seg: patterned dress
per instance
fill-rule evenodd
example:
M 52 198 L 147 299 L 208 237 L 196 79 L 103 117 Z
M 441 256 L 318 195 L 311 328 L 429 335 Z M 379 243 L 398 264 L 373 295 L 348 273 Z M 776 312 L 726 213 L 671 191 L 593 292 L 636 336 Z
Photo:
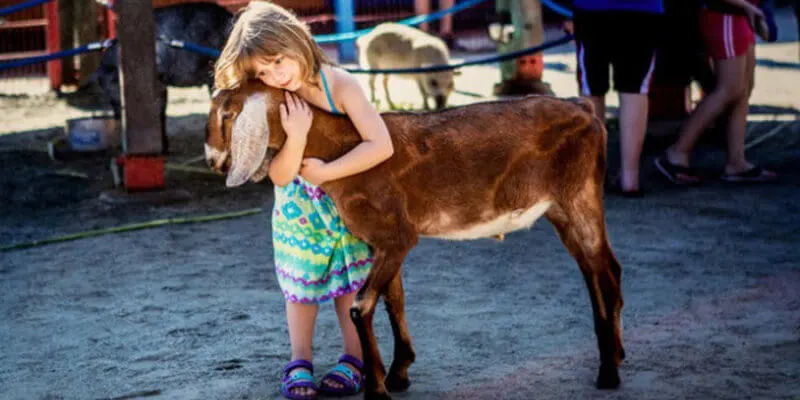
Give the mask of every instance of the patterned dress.
M 279 284 L 286 299 L 291 302 L 316 304 L 356 291 L 362 287 L 373 262 L 372 253 L 369 246 L 352 235 L 343 224 L 332 200 L 323 190 L 298 176 L 289 184 L 283 187 L 276 186 L 272 225 L 275 266 Z

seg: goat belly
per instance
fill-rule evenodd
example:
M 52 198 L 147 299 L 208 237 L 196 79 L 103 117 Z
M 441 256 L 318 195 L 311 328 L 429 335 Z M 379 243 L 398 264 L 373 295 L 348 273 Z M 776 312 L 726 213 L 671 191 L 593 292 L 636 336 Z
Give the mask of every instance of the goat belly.
M 512 212 L 496 215 L 481 221 L 477 221 L 472 224 L 465 224 L 461 226 L 454 226 L 448 223 L 452 220 L 444 215 L 437 220 L 423 225 L 420 233 L 424 236 L 450 240 L 467 240 L 492 237 L 530 227 L 549 209 L 551 202 L 547 201 L 542 201 L 526 209 L 520 209 Z

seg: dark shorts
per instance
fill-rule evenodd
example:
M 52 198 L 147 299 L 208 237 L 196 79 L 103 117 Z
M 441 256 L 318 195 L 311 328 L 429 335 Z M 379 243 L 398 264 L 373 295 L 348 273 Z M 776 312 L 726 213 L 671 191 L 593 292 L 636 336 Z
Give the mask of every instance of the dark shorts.
M 604 96 L 609 88 L 609 66 L 613 69 L 614 89 L 619 92 L 647 94 L 655 66 L 656 48 L 662 33 L 663 15 L 649 13 L 608 11 L 610 12 L 576 12 L 574 21 L 578 63 L 577 77 L 581 95 Z

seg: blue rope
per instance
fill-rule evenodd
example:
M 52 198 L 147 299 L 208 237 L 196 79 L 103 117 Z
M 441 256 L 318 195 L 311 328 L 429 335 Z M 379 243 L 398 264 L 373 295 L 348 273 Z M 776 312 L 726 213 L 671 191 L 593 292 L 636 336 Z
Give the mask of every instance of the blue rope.
M 38 56 L 25 58 L 15 59 L 0 63 L 0 71 L 6 69 L 15 68 L 66 57 L 78 54 L 104 50 L 114 45 L 117 39 L 109 39 L 102 42 L 95 42 L 72 49 L 53 53 L 42 56 Z
M 550 0 L 540 0 L 540 2 L 554 12 L 560 15 L 569 19 L 573 19 L 573 15 L 572 11 Z
M 14 5 L 1 9 L 0 10 L 0 16 L 3 16 L 17 12 L 22 10 L 28 8 L 43 4 L 48 2 L 52 0 L 30 0 L 30 1 Z
M 158 41 L 159 40 L 167 44 L 171 47 L 187 50 L 214 58 L 218 58 L 221 52 L 217 49 L 203 46 L 193 43 L 180 40 L 169 39 L 165 37 L 158 37 Z
M 396 22 L 399 24 L 406 25 L 415 25 L 436 20 L 442 18 L 445 14 L 455 13 L 486 1 L 487 0 L 467 0 L 454 6 L 434 13 L 421 15 Z M 313 37 L 319 44 L 356 39 L 369 33 L 374 28 L 369 28 L 351 32 L 333 34 L 319 35 Z
M 570 35 L 566 35 L 558 39 L 545 43 L 541 45 L 498 55 L 479 58 L 474 59 L 457 64 L 438 65 L 424 68 L 406 68 L 384 69 L 373 69 L 369 70 L 357 68 L 345 68 L 348 72 L 355 73 L 378 74 L 378 73 L 391 74 L 426 73 L 445 71 L 452 70 L 468 66 L 493 63 L 499 62 L 520 57 L 526 55 L 540 52 L 559 45 L 570 42 L 574 37 Z

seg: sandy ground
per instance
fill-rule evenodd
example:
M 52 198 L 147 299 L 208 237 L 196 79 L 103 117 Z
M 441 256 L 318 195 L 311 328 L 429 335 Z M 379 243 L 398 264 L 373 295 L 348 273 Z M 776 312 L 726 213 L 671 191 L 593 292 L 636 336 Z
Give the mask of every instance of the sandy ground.
M 604 392 L 593 388 L 598 360 L 589 301 L 580 273 L 545 220 L 530 230 L 507 235 L 506 241 L 448 242 L 424 239 L 411 253 L 404 268 L 408 318 L 418 357 L 410 372 L 413 385 L 400 399 L 559 399 L 794 398 L 800 396 L 800 249 L 800 124 L 772 120 L 794 120 L 800 107 L 800 76 L 797 69 L 798 42 L 759 45 L 757 79 L 749 141 L 783 125 L 779 134 L 750 149 L 749 156 L 782 173 L 781 183 L 765 186 L 736 186 L 713 181 L 692 189 L 673 188 L 657 178 L 650 165 L 657 146 L 648 146 L 643 177 L 649 195 L 642 199 L 606 198 L 607 219 L 612 245 L 623 266 L 625 346 L 628 356 L 621 368 L 623 383 L 618 391 Z M 277 399 L 281 367 L 288 361 L 289 347 L 282 300 L 273 271 L 268 212 L 246 217 L 120 233 L 0 253 L 0 399 Z M 112 187 L 107 155 L 53 162 L 43 150 L 48 140 L 62 136 L 65 119 L 94 113 L 98 96 L 36 94 L 36 81 L 25 94 L 0 95 L 0 235 L 0 246 L 137 222 L 272 207 L 272 186 L 257 183 L 229 191 L 218 176 L 169 171 L 168 187 L 189 190 L 193 199 L 184 203 L 111 205 L 100 200 L 100 194 Z M 174 151 L 168 161 L 175 164 L 202 154 L 202 129 L 209 102 L 204 88 L 171 90 L 168 125 Z M 455 85 L 465 94 L 455 94 L 453 105 L 487 99 L 500 74 L 493 66 L 466 69 Z M 316 332 L 315 359 L 319 372 L 331 367 L 341 348 L 334 312 L 324 305 Z M 575 96 L 574 55 L 568 48 L 548 52 L 546 78 L 559 96 Z M 698 162 L 715 174 L 724 161 L 724 152 L 708 143 L 698 150 Z M 382 311 L 375 323 L 386 363 L 391 361 L 391 333 Z M 396 100 L 414 105 L 419 96 L 411 83 L 396 81 Z M 611 169 L 618 158 L 616 134 L 610 133 Z

